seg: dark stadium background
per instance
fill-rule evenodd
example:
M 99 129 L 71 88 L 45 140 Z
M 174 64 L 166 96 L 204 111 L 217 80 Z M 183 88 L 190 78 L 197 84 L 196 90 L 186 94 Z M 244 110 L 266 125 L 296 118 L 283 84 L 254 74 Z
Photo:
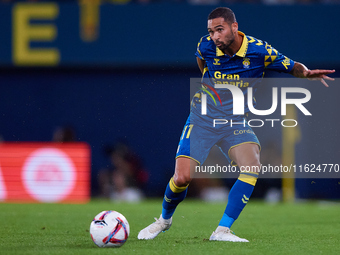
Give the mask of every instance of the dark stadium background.
M 59 10 L 56 18 L 38 22 L 53 25 L 57 28 L 56 39 L 45 42 L 37 41 L 30 44 L 31 48 L 43 47 L 57 49 L 61 59 L 47 65 L 42 62 L 26 63 L 15 60 L 14 31 L 18 21 L 14 18 L 16 6 L 25 2 L 0 3 L 0 134 L 5 141 L 51 141 L 53 132 L 58 126 L 73 125 L 78 140 L 87 142 L 91 146 L 92 158 L 92 195 L 98 194 L 97 177 L 99 170 L 109 164 L 108 160 L 103 151 L 105 146 L 124 138 L 142 159 L 150 174 L 147 196 L 161 196 L 165 185 L 173 172 L 175 152 L 181 132 L 189 111 L 189 78 L 200 76 L 194 55 L 198 40 L 206 33 L 206 19 L 209 12 L 217 6 L 209 5 L 192 5 L 185 3 L 150 3 L 146 5 L 132 3 L 124 5 L 105 3 L 100 5 L 98 14 L 97 35 L 89 28 L 87 36 L 82 35 L 81 11 L 83 7 L 78 2 L 47 2 Z M 262 4 L 236 4 L 228 5 L 236 14 L 240 31 L 266 41 L 281 52 L 294 60 L 302 62 L 310 68 L 331 68 L 340 71 L 339 26 L 340 5 L 320 4 L 267 6 Z M 324 88 L 321 84 L 311 83 L 312 100 L 309 104 L 312 113 L 320 117 L 316 122 L 301 122 L 302 140 L 297 146 L 296 162 L 339 163 L 340 152 L 339 147 L 339 87 Z M 321 180 L 311 186 L 311 180 L 298 180 L 297 189 L 302 198 L 339 198 L 338 180 Z M 271 139 L 281 144 L 281 127 L 270 130 L 255 130 L 263 146 Z M 264 90 L 257 101 L 270 97 L 270 92 Z M 43 5 L 43 2 L 36 2 L 33 6 Z

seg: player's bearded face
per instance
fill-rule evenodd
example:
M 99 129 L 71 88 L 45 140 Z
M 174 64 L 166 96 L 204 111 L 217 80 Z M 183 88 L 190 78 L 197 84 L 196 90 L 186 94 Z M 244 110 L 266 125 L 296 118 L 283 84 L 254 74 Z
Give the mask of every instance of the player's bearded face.
M 208 31 L 212 39 L 218 48 L 222 51 L 226 50 L 235 40 L 235 36 L 232 30 L 231 25 L 226 22 L 225 22 L 223 18 L 215 18 L 217 19 L 208 20 Z
M 228 33 L 225 34 L 224 38 L 219 39 L 221 40 L 216 40 L 216 44 L 219 45 L 218 48 L 223 51 L 229 47 L 235 40 L 235 36 L 232 32 L 230 28 L 228 32 Z

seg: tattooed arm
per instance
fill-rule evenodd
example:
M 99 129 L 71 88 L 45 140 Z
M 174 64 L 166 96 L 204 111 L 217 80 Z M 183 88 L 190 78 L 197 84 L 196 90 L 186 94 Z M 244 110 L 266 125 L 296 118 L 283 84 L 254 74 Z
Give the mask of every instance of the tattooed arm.
M 309 70 L 306 66 L 296 61 L 290 73 L 292 75 L 299 78 L 307 78 L 311 80 L 320 80 L 327 88 L 328 86 L 328 84 L 324 81 L 327 80 L 335 80 L 332 78 L 327 76 L 327 75 L 335 72 L 335 70 L 321 70 L 317 69 L 313 70 Z

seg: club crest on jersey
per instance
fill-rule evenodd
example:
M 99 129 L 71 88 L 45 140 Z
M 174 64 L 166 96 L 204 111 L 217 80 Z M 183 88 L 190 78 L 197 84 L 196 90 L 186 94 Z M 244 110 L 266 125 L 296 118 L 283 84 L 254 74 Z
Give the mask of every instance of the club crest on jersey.
M 243 67 L 246 69 L 248 69 L 250 65 L 250 61 L 249 58 L 244 58 L 242 64 L 243 62 Z
M 214 63 L 212 64 L 216 65 L 220 65 L 222 63 L 218 62 L 221 60 L 217 58 L 214 58 Z

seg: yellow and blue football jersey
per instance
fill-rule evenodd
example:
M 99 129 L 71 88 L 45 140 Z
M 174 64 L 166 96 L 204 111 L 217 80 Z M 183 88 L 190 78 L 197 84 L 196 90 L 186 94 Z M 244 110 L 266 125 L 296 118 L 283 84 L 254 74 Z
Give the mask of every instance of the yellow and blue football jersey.
M 236 86 L 241 89 L 247 99 L 248 87 L 252 87 L 254 95 L 266 70 L 273 70 L 287 73 L 291 71 L 294 65 L 294 61 L 280 53 L 268 43 L 250 36 L 246 36 L 243 32 L 238 32 L 243 38 L 242 45 L 236 54 L 232 56 L 225 54 L 215 45 L 209 35 L 202 37 L 198 44 L 197 50 L 195 55 L 206 62 L 203 73 L 203 79 L 204 83 L 209 83 L 213 87 L 217 84 L 224 84 Z M 233 108 L 233 98 L 231 92 L 226 89 L 215 89 L 221 101 L 220 105 L 216 104 L 215 100 L 209 97 L 207 102 L 208 116 L 214 118 L 220 118 L 231 117 Z M 191 109 L 199 115 L 200 113 L 200 97 L 197 93 L 193 100 L 194 109 Z M 245 114 L 249 111 L 247 105 L 247 100 L 245 100 Z M 242 116 L 233 116 L 233 118 L 240 119 Z M 256 105 L 255 100 L 252 105 Z
M 187 157 L 192 159 L 201 164 L 205 161 L 211 149 L 215 144 L 231 163 L 230 150 L 236 146 L 247 143 L 252 143 L 257 144 L 260 148 L 260 144 L 254 132 L 245 120 L 245 115 L 233 115 L 233 95 L 229 89 L 221 88 L 217 88 L 215 84 L 225 84 L 238 87 L 243 92 L 243 96 L 247 98 L 248 88 L 252 86 L 254 94 L 265 71 L 269 69 L 281 72 L 290 72 L 294 66 L 294 62 L 279 52 L 266 42 L 251 37 L 239 32 L 243 39 L 242 45 L 236 54 L 230 57 L 218 49 L 209 35 L 202 37 L 197 47 L 196 56 L 205 61 L 205 65 L 202 78 L 203 88 L 196 93 L 192 101 L 191 111 L 183 130 L 176 155 L 176 158 L 181 157 Z M 224 119 L 237 121 L 238 125 L 223 125 L 213 126 L 213 119 Z M 202 101 L 201 103 L 202 93 L 206 94 L 207 104 L 206 115 L 201 114 Z M 249 110 L 247 104 L 247 100 L 244 100 L 244 114 L 246 115 Z M 218 95 L 218 100 L 213 97 Z M 253 104 L 255 107 L 255 100 Z

